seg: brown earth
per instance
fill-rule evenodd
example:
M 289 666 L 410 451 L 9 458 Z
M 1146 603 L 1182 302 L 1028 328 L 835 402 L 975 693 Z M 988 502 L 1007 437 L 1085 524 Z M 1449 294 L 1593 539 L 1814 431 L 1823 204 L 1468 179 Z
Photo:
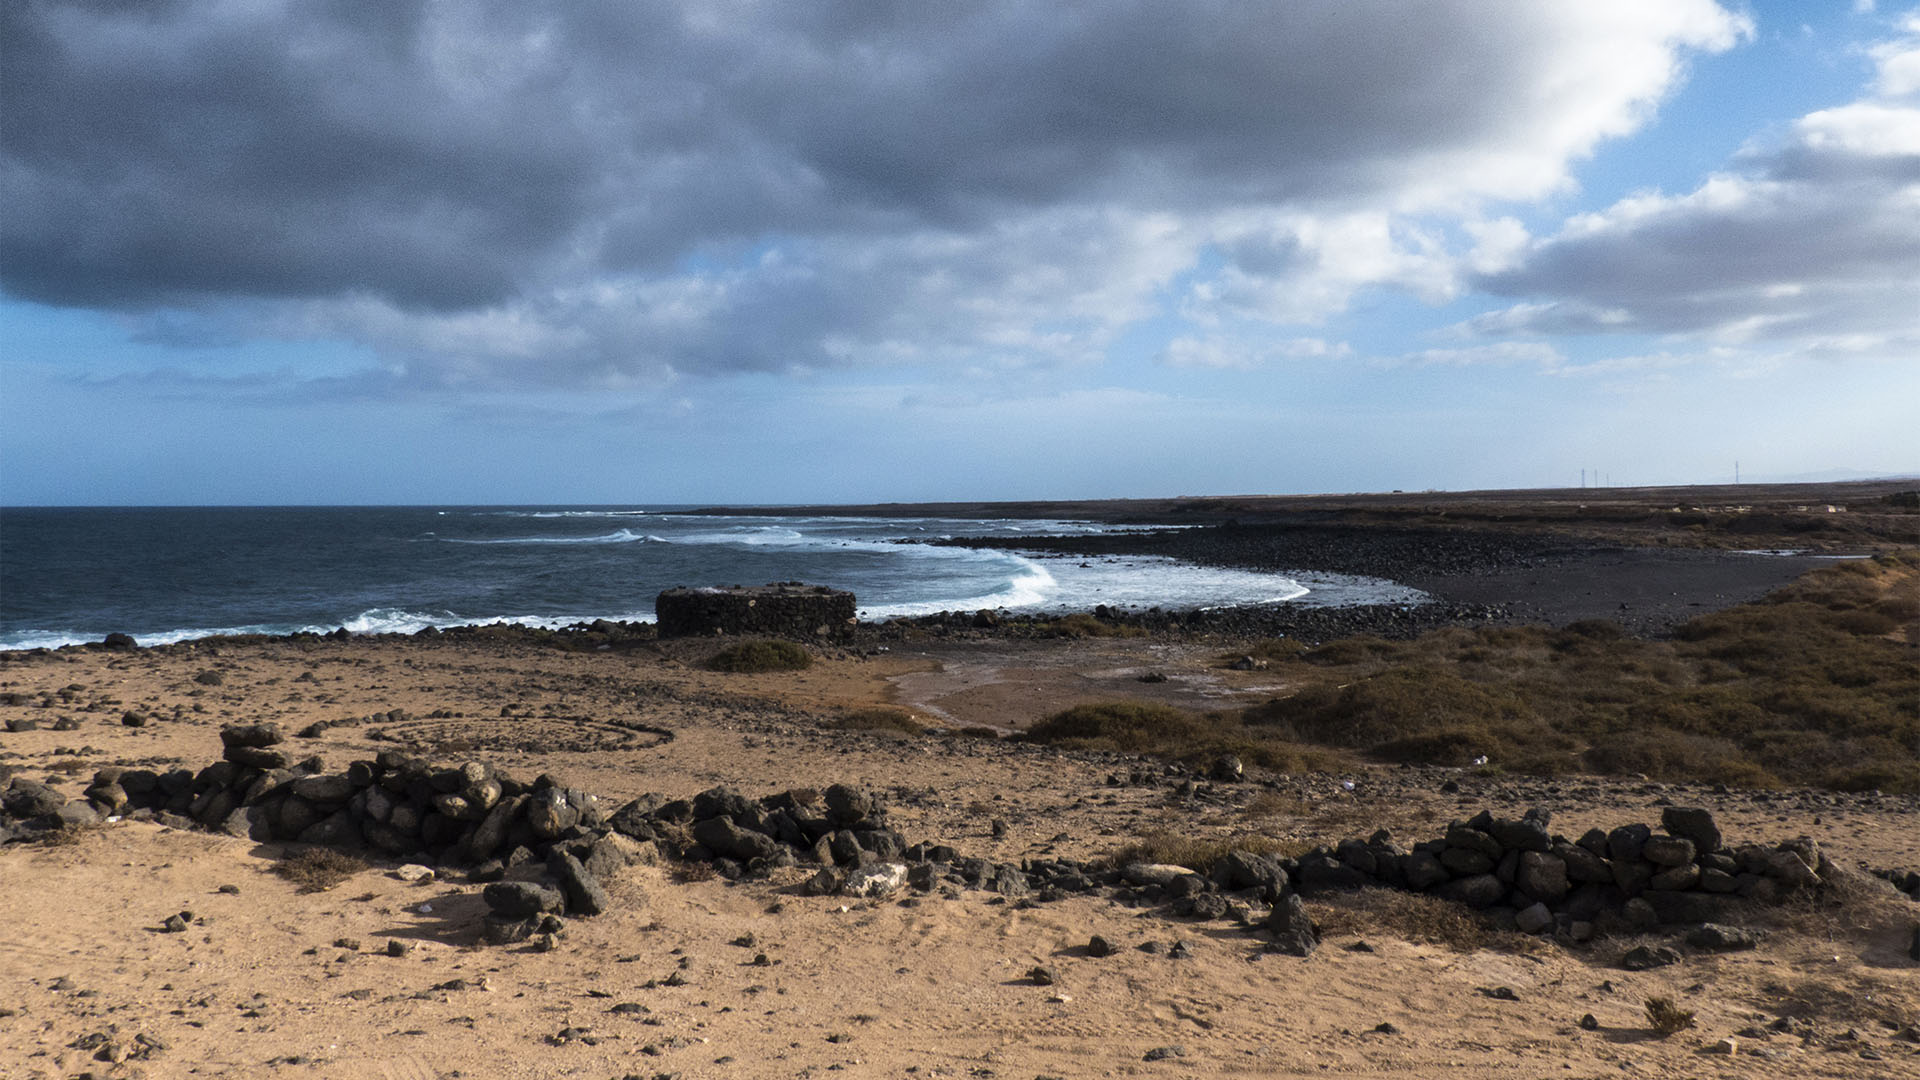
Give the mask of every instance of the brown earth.
M 1401 896 L 1378 894 L 1311 903 L 1328 939 L 1309 960 L 1260 953 L 1260 940 L 1236 925 L 1188 922 L 1090 895 L 1024 908 L 979 892 L 880 902 L 799 896 L 796 870 L 767 883 L 683 880 L 672 865 L 631 868 L 611 882 L 615 911 L 572 921 L 555 951 L 478 947 L 479 889 L 458 879 L 409 886 L 377 866 L 326 892 L 303 894 L 270 872 L 277 846 L 127 821 L 80 833 L 71 843 L 0 848 L 0 1076 L 551 1077 L 1177 1077 L 1329 1076 L 1920 1076 L 1920 966 L 1906 956 L 1920 907 L 1867 878 L 1830 897 L 1753 915 L 1771 933 L 1761 948 L 1631 974 L 1617 960 L 1642 937 L 1558 945 L 1479 928 Z M 214 642 L 124 653 L 80 649 L 0 659 L 0 720 L 39 719 L 40 729 L 0 734 L 0 762 L 76 795 L 97 766 L 211 762 L 221 723 L 351 721 L 289 744 L 338 766 L 400 744 L 443 760 L 486 759 L 526 776 L 543 771 L 617 801 L 651 791 L 682 797 L 723 782 L 750 794 L 844 781 L 885 791 L 901 832 L 987 858 L 1100 857 L 1144 836 L 1257 836 L 1296 846 L 1388 829 L 1409 841 L 1476 811 L 1550 807 L 1556 832 L 1657 820 L 1661 801 L 1712 807 L 1731 841 L 1814 837 L 1840 862 L 1920 869 L 1920 819 L 1914 799 L 1804 791 L 1755 794 L 1592 779 L 1533 780 L 1435 769 L 1375 768 L 1179 790 L 1170 783 L 1109 784 L 1139 762 L 981 737 L 868 735 L 829 727 L 846 709 L 887 703 L 940 726 L 1015 729 L 1068 704 L 1128 697 L 1199 707 L 1252 703 L 1279 692 L 1267 672 L 1220 669 L 1225 641 L 1149 636 L 1125 639 L 900 641 L 885 655 L 826 650 L 806 672 L 731 676 L 697 668 L 711 642 L 668 642 L 623 652 L 569 653 L 512 639 Z M 1697 1027 L 1663 1039 L 1650 1032 L 1642 1002 L 1666 995 L 1697 1014 Z M 1111 958 L 1084 955 L 1094 933 L 1121 946 Z M 193 912 L 187 933 L 158 933 L 168 914 Z M 1052 987 L 1024 977 L 1038 963 L 1060 973 Z M 673 731 L 670 742 L 633 731 L 634 722 Z M 145 728 L 122 725 L 130 709 L 154 718 Z M 1739 1054 L 1707 1053 L 1731 1036 Z

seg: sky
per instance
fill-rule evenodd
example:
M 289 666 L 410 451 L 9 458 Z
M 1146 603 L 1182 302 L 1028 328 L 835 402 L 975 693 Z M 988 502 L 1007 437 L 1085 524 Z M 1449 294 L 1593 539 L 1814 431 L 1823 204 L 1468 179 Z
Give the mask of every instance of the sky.
M 1920 474 L 1920 6 L 1866 0 L 1436 0 L 1422 4 L 1177 0 L 928 3 L 863 0 L 472 0 L 19 0 L 0 12 L 0 505 L 856 502 L 1712 483 L 1751 480 Z

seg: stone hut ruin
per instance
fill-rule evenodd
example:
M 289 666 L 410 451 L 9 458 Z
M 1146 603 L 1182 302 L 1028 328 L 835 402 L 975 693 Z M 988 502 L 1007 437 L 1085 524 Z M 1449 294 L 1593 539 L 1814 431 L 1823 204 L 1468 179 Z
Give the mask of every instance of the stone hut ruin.
M 856 600 L 851 592 L 793 582 L 751 587 L 677 587 L 660 593 L 655 604 L 660 638 L 695 636 L 764 636 L 803 641 L 846 640 L 856 624 Z

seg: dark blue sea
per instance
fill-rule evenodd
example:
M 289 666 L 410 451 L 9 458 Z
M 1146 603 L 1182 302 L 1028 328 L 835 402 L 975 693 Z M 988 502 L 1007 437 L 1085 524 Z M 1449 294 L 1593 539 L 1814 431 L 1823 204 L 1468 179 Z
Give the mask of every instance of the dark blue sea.
M 553 627 L 595 619 L 652 620 L 654 598 L 665 588 L 797 580 L 852 590 L 866 619 L 987 608 L 1024 612 L 1084 610 L 1097 605 L 1178 609 L 1271 603 L 1328 604 L 1419 602 L 1422 594 L 1387 582 L 1325 574 L 1276 574 L 1198 567 L 1156 557 L 1055 558 L 1014 551 L 928 546 L 920 541 L 949 536 L 1023 536 L 1116 531 L 1127 526 L 1065 521 L 690 515 L 670 507 L 306 507 L 298 508 L 0 508 L 0 649 L 55 647 L 127 632 L 146 645 L 218 634 L 346 630 L 372 634 L 501 621 Z

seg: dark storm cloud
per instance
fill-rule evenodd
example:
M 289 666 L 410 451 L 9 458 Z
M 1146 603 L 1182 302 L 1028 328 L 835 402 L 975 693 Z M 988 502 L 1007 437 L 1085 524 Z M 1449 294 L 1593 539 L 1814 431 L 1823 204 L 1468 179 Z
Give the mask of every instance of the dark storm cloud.
M 413 306 L 444 308 L 489 302 L 510 294 L 528 260 L 543 253 L 580 218 L 597 177 L 582 133 L 546 123 L 544 102 L 519 103 L 506 83 L 469 98 L 424 65 L 417 23 L 400 3 L 371 20 L 355 5 L 323 5 L 278 18 L 214 20 L 200 15 L 210 7 L 101 11 L 28 2 L 6 7 L 4 146 L 8 215 L 0 251 L 7 287 L 25 297 L 56 303 L 128 307 L 208 295 L 299 297 L 367 291 Z
M 1020 352 L 1112 330 L 1084 309 L 1097 302 L 1125 310 L 1190 256 L 1213 214 L 1444 205 L 1540 193 L 1599 138 L 1624 132 L 1670 84 L 1679 48 L 1725 48 L 1739 27 L 1708 0 L 1624 0 L 1607 13 L 1542 3 L 1248 4 L 1215 0 L 1040 4 L 614 2 L 122 4 L 23 0 L 2 7 L 0 286 L 31 301 L 126 310 L 284 300 L 334 306 L 306 317 L 355 326 L 364 340 L 417 357 L 479 355 L 502 366 L 565 362 L 628 371 L 867 361 L 954 349 Z M 1250 275 L 1298 262 L 1283 244 L 1241 244 Z M 934 300 L 972 314 L 905 319 L 888 304 Z M 1157 213 L 1188 231 L 1178 244 L 1141 223 Z M 770 269 L 755 261 L 775 246 L 790 253 Z

